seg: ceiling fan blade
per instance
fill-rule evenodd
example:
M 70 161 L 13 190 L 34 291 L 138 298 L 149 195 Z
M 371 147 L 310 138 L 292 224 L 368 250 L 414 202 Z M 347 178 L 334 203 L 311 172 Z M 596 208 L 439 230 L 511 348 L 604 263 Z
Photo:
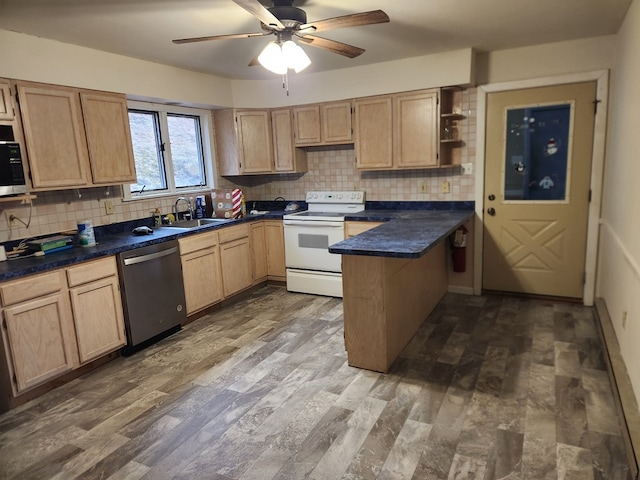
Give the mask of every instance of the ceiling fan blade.
M 388 16 L 383 10 L 375 10 L 373 11 L 365 12 L 337 17 L 321 20 L 303 25 L 300 25 L 300 30 L 304 30 L 306 28 L 312 28 L 316 32 L 339 28 L 359 26 L 382 23 L 386 23 L 390 21 Z
M 364 49 L 347 44 L 336 41 L 310 35 L 306 35 L 300 38 L 301 41 L 308 45 L 320 48 L 351 58 L 355 58 L 365 52 L 365 49 Z
M 249 33 L 233 34 L 221 35 L 198 37 L 189 38 L 181 39 L 176 39 L 171 42 L 178 44 L 192 43 L 199 42 L 215 40 L 228 39 L 247 38 L 258 37 L 262 36 L 271 35 L 271 33 L 263 32 L 257 33 Z
M 277 17 L 276 17 L 265 7 L 257 0 L 233 0 L 234 2 L 257 18 L 264 24 L 278 30 L 284 30 L 285 26 L 280 21 Z
M 255 56 L 254 56 L 250 62 L 249 62 L 248 66 L 250 67 L 259 65 L 259 63 L 258 58 L 259 54 Z

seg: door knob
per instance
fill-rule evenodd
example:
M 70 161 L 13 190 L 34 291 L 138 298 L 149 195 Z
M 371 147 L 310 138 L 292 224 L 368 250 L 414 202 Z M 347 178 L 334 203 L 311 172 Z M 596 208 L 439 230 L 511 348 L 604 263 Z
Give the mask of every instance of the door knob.
M 489 208 L 487 211 L 488 214 L 492 216 L 495 216 L 495 212 L 496 213 L 494 208 Z
M 495 196 L 494 194 L 490 194 L 488 197 L 488 198 L 490 201 L 494 201 L 495 200 Z

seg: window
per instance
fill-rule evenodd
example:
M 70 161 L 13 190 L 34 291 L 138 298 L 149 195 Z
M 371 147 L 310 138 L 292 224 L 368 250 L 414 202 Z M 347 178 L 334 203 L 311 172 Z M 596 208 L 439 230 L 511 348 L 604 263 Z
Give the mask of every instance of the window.
M 124 198 L 132 199 L 163 195 L 172 195 L 196 192 L 213 188 L 212 180 L 211 135 L 210 112 L 201 110 L 138 102 L 129 102 L 129 119 L 136 170 L 137 183 L 131 184 Z

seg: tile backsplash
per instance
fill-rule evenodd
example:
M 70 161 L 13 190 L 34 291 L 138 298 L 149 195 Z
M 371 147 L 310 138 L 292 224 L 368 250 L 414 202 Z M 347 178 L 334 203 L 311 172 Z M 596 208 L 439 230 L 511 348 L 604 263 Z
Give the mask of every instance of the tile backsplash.
M 289 200 L 303 200 L 308 190 L 365 190 L 367 200 L 416 201 L 459 201 L 474 200 L 476 143 L 476 89 L 467 89 L 463 95 L 463 114 L 467 117 L 458 125 L 464 144 L 461 148 L 461 162 L 473 164 L 473 175 L 462 175 L 460 167 L 426 170 L 371 172 L 360 172 L 355 167 L 355 155 L 353 146 L 330 149 L 310 149 L 307 154 L 308 160 L 308 172 L 301 174 L 286 174 L 217 179 L 217 186 L 221 188 L 242 188 L 247 200 L 272 200 L 279 196 Z M 52 234 L 68 230 L 75 230 L 78 221 L 89 220 L 96 226 L 148 217 L 157 206 L 164 214 L 170 212 L 177 196 L 155 199 L 136 200 L 126 202 L 121 199 L 121 187 L 104 187 L 87 189 L 37 193 L 32 206 L 9 202 L 0 204 L 3 211 L 12 213 L 20 218 L 9 225 L 5 213 L 0 216 L 0 242 Z M 441 185 L 445 181 L 449 183 L 450 193 L 442 193 Z M 113 204 L 113 213 L 107 214 L 105 206 L 107 201 Z M 423 183 L 426 187 L 426 192 L 420 191 Z M 29 225 L 28 230 L 21 222 Z

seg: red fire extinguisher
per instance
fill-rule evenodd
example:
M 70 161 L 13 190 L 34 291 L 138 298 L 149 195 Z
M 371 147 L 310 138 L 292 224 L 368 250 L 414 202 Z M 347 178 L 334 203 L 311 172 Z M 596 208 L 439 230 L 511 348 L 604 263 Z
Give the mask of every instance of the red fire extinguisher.
M 466 247 L 468 230 L 463 225 L 457 229 L 454 232 L 450 237 L 452 255 L 453 271 L 456 272 L 466 272 Z

